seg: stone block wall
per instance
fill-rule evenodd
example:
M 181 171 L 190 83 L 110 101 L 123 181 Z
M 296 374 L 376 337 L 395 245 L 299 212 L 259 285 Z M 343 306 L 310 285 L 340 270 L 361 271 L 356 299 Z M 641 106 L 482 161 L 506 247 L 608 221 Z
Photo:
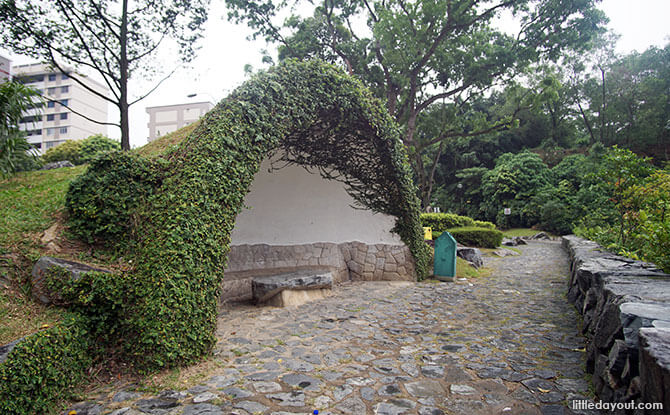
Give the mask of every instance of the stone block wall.
M 664 403 L 665 411 L 670 411 L 670 275 L 661 272 L 655 265 L 615 255 L 604 250 L 598 244 L 571 235 L 563 237 L 562 241 L 571 258 L 571 275 L 568 290 L 568 298 L 583 316 L 583 331 L 588 339 L 586 354 L 587 371 L 593 374 L 592 380 L 598 397 L 605 402 L 629 402 Z M 629 413 L 670 413 L 661 411 L 638 411 Z
M 359 281 L 415 281 L 416 277 L 413 259 L 409 250 L 405 245 L 369 244 L 359 242 L 333 243 L 322 242 L 309 244 L 283 246 L 262 244 L 231 246 L 222 286 L 221 302 L 251 300 L 251 278 L 305 269 L 324 270 L 332 271 L 335 284 L 350 280 Z

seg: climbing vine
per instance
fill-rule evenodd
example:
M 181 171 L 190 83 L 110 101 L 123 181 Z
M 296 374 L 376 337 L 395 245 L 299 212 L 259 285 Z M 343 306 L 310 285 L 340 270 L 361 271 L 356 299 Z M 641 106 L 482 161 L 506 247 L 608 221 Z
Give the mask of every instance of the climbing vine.
M 410 169 L 397 126 L 382 106 L 361 83 L 332 66 L 318 61 L 304 62 L 291 61 L 256 76 L 235 91 L 206 115 L 199 126 L 176 149 L 166 156 L 170 162 L 160 190 L 148 200 L 136 234 L 143 236 L 137 251 L 137 263 L 132 280 L 132 293 L 136 301 L 129 305 L 124 322 L 129 353 L 144 367 L 161 367 L 192 361 L 210 350 L 215 341 L 216 307 L 225 262 L 236 217 L 262 160 L 275 150 L 287 161 L 318 168 L 324 176 L 342 181 L 350 194 L 359 205 L 397 217 L 395 230 L 413 253 L 418 273 L 425 276 L 429 265 L 428 250 L 424 243 L 419 217 L 419 205 L 411 179 Z

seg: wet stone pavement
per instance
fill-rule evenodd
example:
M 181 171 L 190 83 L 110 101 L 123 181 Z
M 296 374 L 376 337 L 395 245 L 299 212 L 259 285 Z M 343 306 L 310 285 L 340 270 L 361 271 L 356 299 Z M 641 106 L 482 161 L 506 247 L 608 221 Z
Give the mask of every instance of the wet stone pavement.
M 559 243 L 546 241 L 517 247 L 523 252 L 521 256 L 486 257 L 484 265 L 493 269 L 491 276 L 452 283 L 397 283 L 383 282 L 349 283 L 337 287 L 333 296 L 320 301 L 289 308 L 242 306 L 230 307 L 221 313 L 217 335 L 219 339 L 214 358 L 219 368 L 201 383 L 181 391 L 168 390 L 157 394 L 140 393 L 129 389 L 106 392 L 96 399 L 74 405 L 78 414 L 110 414 L 118 415 L 163 414 L 185 415 L 262 414 L 282 415 L 299 414 L 379 414 L 581 414 L 590 412 L 572 412 L 569 407 L 571 400 L 587 400 L 589 386 L 584 371 L 584 340 L 579 334 L 579 319 L 565 298 L 568 274 L 568 258 Z

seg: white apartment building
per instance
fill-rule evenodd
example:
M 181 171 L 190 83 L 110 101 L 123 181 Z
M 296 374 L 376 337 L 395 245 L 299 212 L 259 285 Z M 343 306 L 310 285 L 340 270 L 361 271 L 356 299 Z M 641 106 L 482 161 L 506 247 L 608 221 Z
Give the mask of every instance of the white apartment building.
M 41 105 L 37 105 L 25 115 L 20 124 L 20 129 L 26 132 L 28 142 L 42 155 L 49 149 L 63 143 L 68 140 L 81 140 L 95 134 L 107 134 L 107 126 L 95 123 L 79 115 L 81 114 L 93 120 L 107 122 L 108 110 L 108 102 L 86 89 L 71 77 L 76 77 L 93 90 L 105 96 L 109 94 L 109 89 L 100 83 L 84 75 L 78 74 L 73 71 L 62 73 L 45 64 L 29 64 L 16 66 L 12 68 L 14 79 L 38 90 L 46 101 Z
M 196 102 L 190 103 L 171 105 L 147 107 L 146 111 L 149 115 L 149 136 L 148 141 L 150 142 L 164 135 L 177 130 L 196 121 L 209 111 L 214 105 L 210 102 Z
M 4 82 L 10 79 L 11 79 L 11 63 L 10 59 L 0 55 L 0 83 Z

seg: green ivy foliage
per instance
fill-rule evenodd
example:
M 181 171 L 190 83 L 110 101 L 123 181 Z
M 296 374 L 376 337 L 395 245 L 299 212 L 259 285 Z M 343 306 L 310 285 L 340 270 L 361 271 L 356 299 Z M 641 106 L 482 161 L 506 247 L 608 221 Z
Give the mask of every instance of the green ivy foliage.
M 0 410 L 3 414 L 12 415 L 37 414 L 50 413 L 55 400 L 68 398 L 72 387 L 81 382 L 92 362 L 91 348 L 93 343 L 88 331 L 86 320 L 76 315 L 68 315 L 60 325 L 45 329 L 26 338 L 13 349 L 8 358 L 0 367 Z
M 103 154 L 93 161 L 87 172 L 75 179 L 70 185 L 65 204 L 68 211 L 68 224 L 72 233 L 81 239 L 91 243 L 95 241 L 132 241 L 131 235 L 139 207 L 161 184 L 161 160 L 148 160 L 132 153 L 119 151 Z
M 471 227 L 463 227 L 461 228 L 455 228 L 447 230 L 456 240 L 460 244 L 473 247 L 490 248 L 495 248 L 501 245 L 503 237 L 503 233 L 495 229 Z
M 316 168 L 325 177 L 343 182 L 348 192 L 359 205 L 397 218 L 394 230 L 408 246 L 413 255 L 418 276 L 426 277 L 431 265 L 430 249 L 423 241 L 419 203 L 398 127 L 381 104 L 360 82 L 333 66 L 317 61 L 304 62 L 288 61 L 280 66 L 256 75 L 209 112 L 191 134 L 161 159 L 149 161 L 133 155 L 111 154 L 93 163 L 87 174 L 73 184 L 68 199 L 72 227 L 85 239 L 133 237 L 134 269 L 122 275 L 94 275 L 70 288 L 71 298 L 97 327 L 109 325 L 123 342 L 123 349 L 142 371 L 190 363 L 209 352 L 215 343 L 216 309 L 233 227 L 261 161 L 274 152 L 288 162 Z

